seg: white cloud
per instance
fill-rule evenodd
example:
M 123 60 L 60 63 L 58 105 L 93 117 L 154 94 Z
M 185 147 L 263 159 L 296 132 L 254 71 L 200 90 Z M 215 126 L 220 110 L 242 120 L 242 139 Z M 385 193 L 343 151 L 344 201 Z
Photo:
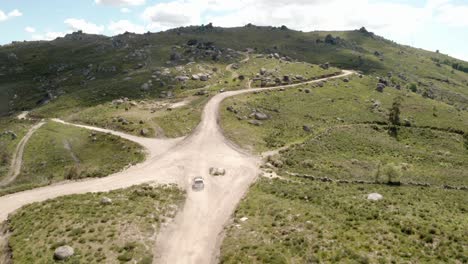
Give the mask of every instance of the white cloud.
M 122 13 L 129 13 L 132 11 L 128 8 L 124 8 L 126 7 L 120 9 L 121 14 Z
M 468 27 L 468 5 L 459 5 L 445 4 L 440 7 L 438 11 L 437 20 L 442 23 L 446 24 L 452 27 Z
M 0 12 L 0 22 L 3 21 L 5 21 L 14 17 L 19 17 L 23 15 L 19 10 L 15 9 L 6 14 L 1 9 Z
M 23 15 L 19 10 L 15 9 L 13 11 L 9 12 L 7 16 L 10 17 L 19 17 Z
M 175 27 L 193 25 L 201 24 L 202 18 L 202 13 L 207 6 L 197 4 L 196 1 L 173 1 L 166 3 L 159 3 L 153 6 L 146 8 L 143 13 L 142 16 L 146 21 L 150 23 L 149 28 L 156 30 L 164 30 Z
M 108 30 L 112 32 L 114 34 L 121 34 L 125 32 L 128 32 L 137 33 L 141 34 L 145 32 L 145 27 L 138 25 L 134 24 L 131 22 L 127 20 L 122 20 L 115 22 L 111 21 L 108 27 Z
M 96 5 L 97 4 L 110 5 L 116 6 L 129 5 L 133 6 L 144 5 L 146 1 L 147 0 L 95 0 Z
M 64 21 L 65 25 L 66 23 L 70 29 L 74 31 L 81 30 L 86 33 L 93 34 L 101 34 L 104 30 L 104 26 L 99 26 L 95 24 L 86 21 L 82 19 L 69 18 Z
M 29 33 L 33 33 L 36 32 L 36 29 L 32 27 L 28 26 L 27 28 L 26 26 L 24 30 Z
M 32 40 L 53 40 L 59 37 L 61 37 L 65 36 L 66 33 L 60 32 L 47 32 L 44 34 L 36 34 L 32 35 Z

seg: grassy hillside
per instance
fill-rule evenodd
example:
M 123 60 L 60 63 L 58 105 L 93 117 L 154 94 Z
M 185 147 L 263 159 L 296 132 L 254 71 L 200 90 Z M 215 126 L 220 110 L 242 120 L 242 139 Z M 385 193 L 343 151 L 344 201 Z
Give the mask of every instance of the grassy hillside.
M 273 180 L 262 178 L 252 188 L 235 213 L 233 222 L 227 229 L 227 234 L 221 249 L 221 263 L 466 263 L 467 259 L 466 231 L 468 227 L 466 195 L 466 191 L 451 191 L 432 188 L 410 187 L 393 187 L 373 185 L 344 185 L 332 183 L 325 183 L 295 178 L 284 180 L 277 179 Z M 376 191 L 384 196 L 383 200 L 377 201 L 366 200 L 367 195 Z
M 91 132 L 88 130 L 74 127 L 53 122 L 49 122 L 38 130 L 30 139 L 25 148 L 21 173 L 14 182 L 0 189 L 0 194 L 9 193 L 30 188 L 49 184 L 55 182 L 65 180 L 74 180 L 89 177 L 103 177 L 116 172 L 131 164 L 138 163 L 144 159 L 144 153 L 141 147 L 136 144 L 112 135 L 101 133 Z
M 155 237 L 161 225 L 174 216 L 184 200 L 184 192 L 173 186 L 159 186 L 141 185 L 125 189 L 116 190 L 108 193 L 95 193 L 67 196 L 25 206 L 9 218 L 8 227 L 11 233 L 9 243 L 13 263 L 56 263 L 53 259 L 54 250 L 60 246 L 67 245 L 72 247 L 76 253 L 64 263 L 152 263 Z M 111 199 L 110 204 L 103 204 L 103 198 Z
M 222 125 L 227 136 L 240 145 L 254 151 L 263 151 L 281 147 L 291 143 L 300 142 L 322 132 L 330 127 L 351 124 L 364 124 L 368 123 L 381 124 L 387 124 L 389 111 L 395 98 L 399 96 L 403 98 L 400 117 L 402 124 L 412 127 L 429 127 L 441 130 L 468 131 L 468 112 L 442 102 L 425 98 L 413 92 L 407 87 L 403 87 L 399 90 L 391 87 L 385 88 L 383 92 L 376 91 L 377 79 L 365 76 L 361 78 L 353 75 L 347 83 L 340 79 L 329 81 L 321 87 L 317 84 L 307 85 L 282 91 L 267 91 L 256 94 L 248 94 L 228 99 L 222 105 Z M 249 116 L 254 110 L 267 114 L 269 119 L 262 121 L 262 125 L 256 126 L 249 123 L 253 118 Z M 303 129 L 308 126 L 307 131 Z
M 257 53 L 277 53 L 297 60 L 315 64 L 322 64 L 326 62 L 341 68 L 353 69 L 389 78 L 391 82 L 413 83 L 417 85 L 416 93 L 449 103 L 464 109 L 468 101 L 468 74 L 459 66 L 468 64 L 439 53 L 426 51 L 400 45 L 363 30 L 340 32 L 302 32 L 279 28 L 250 26 L 225 29 L 204 26 L 181 28 L 158 33 L 141 35 L 125 34 L 111 38 L 77 33 L 49 42 L 33 42 L 19 43 L 0 47 L 0 90 L 2 100 L 8 101 L 8 111 L 2 110 L 3 114 L 12 111 L 42 107 L 37 114 L 44 116 L 59 116 L 84 108 L 101 104 L 122 97 L 133 99 L 153 99 L 160 96 L 162 92 L 173 91 L 176 95 L 183 86 L 188 89 L 200 88 L 212 82 L 223 82 L 230 75 L 223 70 L 227 64 L 239 61 L 244 57 L 235 51 L 251 48 Z M 215 67 L 217 71 L 208 82 L 190 81 L 183 85 L 174 78 L 185 71 L 188 76 L 201 72 L 213 75 Z M 153 80 L 153 85 L 147 89 L 140 89 L 148 80 Z M 192 61 L 198 63 L 186 65 Z M 201 65 L 206 67 L 194 69 Z

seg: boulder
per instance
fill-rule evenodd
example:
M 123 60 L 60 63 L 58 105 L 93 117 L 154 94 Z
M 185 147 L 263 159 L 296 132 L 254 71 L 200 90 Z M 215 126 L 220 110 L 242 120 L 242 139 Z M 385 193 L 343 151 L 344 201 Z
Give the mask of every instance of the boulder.
M 383 91 L 386 86 L 382 83 L 378 83 L 376 89 L 378 92 L 383 92 Z
M 263 125 L 261 124 L 263 123 L 257 120 L 250 120 L 248 123 L 252 125 L 259 126 Z
M 269 119 L 269 116 L 267 114 L 260 112 L 255 112 L 253 115 L 256 120 L 265 120 Z
M 140 88 L 142 91 L 146 91 L 150 89 L 150 84 L 149 83 L 146 83 L 142 84 Z
M 172 53 L 170 56 L 170 60 L 172 61 L 176 61 L 181 59 L 182 57 L 182 55 L 176 52 Z
M 107 197 L 103 197 L 100 201 L 101 204 L 104 205 L 112 204 L 112 200 L 111 199 Z
M 330 65 L 329 62 L 327 62 L 325 63 L 320 65 L 321 68 L 324 69 L 329 69 Z
M 71 247 L 66 245 L 64 246 L 58 247 L 54 252 L 54 259 L 57 260 L 65 260 L 69 258 L 74 255 L 74 249 Z
M 190 78 L 188 76 L 182 75 L 180 76 L 176 76 L 175 79 L 180 82 L 184 82 L 189 80 Z
M 310 93 L 311 91 L 311 90 L 307 88 L 305 89 L 304 90 L 305 93 Z
M 377 201 L 383 199 L 383 196 L 381 194 L 377 193 L 370 193 L 372 194 L 368 194 L 367 199 L 373 201 Z
M 312 128 L 308 125 L 303 125 L 303 130 L 306 132 L 311 132 L 312 130 Z
M 345 78 L 344 77 L 343 82 L 349 82 L 349 78 Z
M 260 72 L 261 75 L 265 75 L 267 70 L 265 68 L 261 68 L 259 72 Z
M 124 100 L 122 99 L 115 99 L 117 100 L 113 100 L 112 103 L 112 104 L 117 105 L 123 104 L 124 102 Z
M 200 81 L 208 81 L 209 77 L 207 76 L 209 75 L 201 74 L 199 76 Z
M 13 62 L 17 61 L 18 59 L 17 55 L 14 53 L 10 53 L 7 55 L 8 59 L 9 60 Z
M 199 80 L 200 78 L 198 74 L 195 74 L 191 76 L 191 79 L 194 80 Z
M 197 91 L 195 95 L 201 96 L 206 95 L 209 93 L 205 90 L 199 90 L 201 91 Z
M 233 106 L 228 106 L 226 109 L 227 111 L 237 114 L 237 112 L 234 108 Z
M 209 170 L 209 174 L 213 176 L 221 176 L 225 175 L 226 172 L 225 169 L 221 168 L 211 167 Z

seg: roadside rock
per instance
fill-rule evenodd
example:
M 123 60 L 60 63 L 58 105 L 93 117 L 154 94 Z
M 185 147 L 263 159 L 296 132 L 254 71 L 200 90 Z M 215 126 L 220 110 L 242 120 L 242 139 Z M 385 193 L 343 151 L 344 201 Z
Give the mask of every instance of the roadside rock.
M 74 255 L 74 250 L 72 247 L 68 246 L 60 246 L 62 247 L 58 247 L 54 252 L 54 259 L 57 260 L 65 260 L 69 258 Z
M 140 135 L 143 136 L 147 136 L 149 133 L 148 129 L 144 128 L 140 130 Z
M 105 205 L 112 204 L 112 200 L 111 199 L 107 197 L 103 197 L 100 201 L 100 204 Z
M 226 172 L 224 168 L 220 168 L 212 167 L 209 169 L 209 174 L 213 176 L 221 176 L 225 175 Z

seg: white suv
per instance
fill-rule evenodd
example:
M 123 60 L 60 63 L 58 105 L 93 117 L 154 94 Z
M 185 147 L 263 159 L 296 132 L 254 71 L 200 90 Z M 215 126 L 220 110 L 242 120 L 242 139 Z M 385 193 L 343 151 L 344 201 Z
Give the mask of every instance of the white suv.
M 193 179 L 192 188 L 192 189 L 196 191 L 200 191 L 204 189 L 204 179 L 201 177 L 196 177 Z

